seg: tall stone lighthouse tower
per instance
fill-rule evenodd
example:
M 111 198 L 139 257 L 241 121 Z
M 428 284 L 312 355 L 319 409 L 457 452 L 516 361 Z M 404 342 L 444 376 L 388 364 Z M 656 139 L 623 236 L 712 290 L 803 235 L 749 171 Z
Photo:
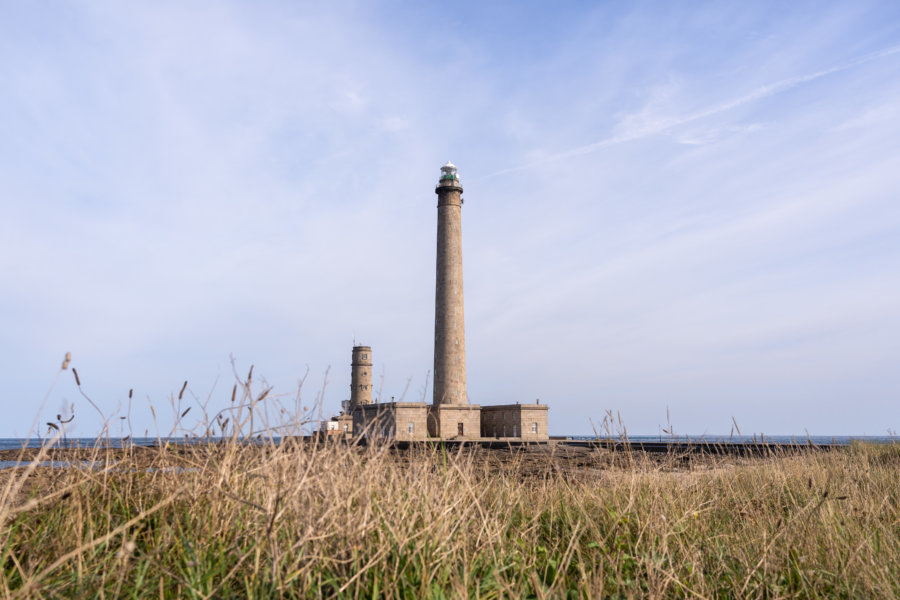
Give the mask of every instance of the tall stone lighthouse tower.
M 446 404 L 467 404 L 466 383 L 462 251 L 461 242 L 461 219 L 462 191 L 456 167 L 449 162 L 441 168 L 441 176 L 435 191 L 438 196 L 437 260 L 436 269 L 435 334 L 434 367 L 434 389 L 433 402 L 435 406 Z
M 435 190 L 438 196 L 438 213 L 435 317 L 434 384 L 433 402 L 428 423 L 429 435 L 445 438 L 468 439 L 480 437 L 480 406 L 469 404 L 467 395 L 463 295 L 463 276 L 461 234 L 461 219 L 462 191 L 456 167 L 450 161 L 441 168 L 441 176 Z

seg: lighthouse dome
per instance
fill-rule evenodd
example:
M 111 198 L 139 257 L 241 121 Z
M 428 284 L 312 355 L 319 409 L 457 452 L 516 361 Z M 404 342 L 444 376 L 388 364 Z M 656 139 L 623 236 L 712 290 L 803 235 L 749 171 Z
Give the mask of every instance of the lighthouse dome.
M 449 161 L 441 167 L 440 185 L 444 185 L 446 181 L 446 185 L 453 185 L 454 183 L 458 183 L 459 179 L 457 172 L 457 167 Z

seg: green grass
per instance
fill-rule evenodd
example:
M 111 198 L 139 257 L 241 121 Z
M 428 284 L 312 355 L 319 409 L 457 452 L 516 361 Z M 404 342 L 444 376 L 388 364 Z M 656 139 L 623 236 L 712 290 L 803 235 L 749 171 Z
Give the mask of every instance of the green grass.
M 132 449 L 124 454 L 97 452 L 107 469 L 11 469 L 0 474 L 0 593 L 3 597 L 244 598 L 460 598 L 892 598 L 900 596 L 900 447 L 857 445 L 843 449 L 764 459 L 657 463 L 638 455 L 620 464 L 606 460 L 602 467 L 566 470 L 547 457 L 545 468 L 523 459 L 499 465 L 473 452 L 454 454 L 428 449 L 403 457 L 378 448 L 361 450 L 337 444 L 268 444 L 256 447 L 229 443 L 179 449 Z

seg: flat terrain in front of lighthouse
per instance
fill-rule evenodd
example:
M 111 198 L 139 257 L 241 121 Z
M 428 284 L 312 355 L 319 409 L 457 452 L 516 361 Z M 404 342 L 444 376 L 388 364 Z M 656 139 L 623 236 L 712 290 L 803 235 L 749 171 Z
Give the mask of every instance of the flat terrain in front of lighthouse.
M 361 449 L 339 444 L 290 443 L 249 445 L 228 441 L 218 444 L 88 451 L 30 458 L 77 461 L 77 466 L 0 469 L 0 597 L 259 598 L 413 598 L 634 597 L 675 598 L 900 597 L 900 445 L 864 445 L 764 458 L 669 456 L 664 458 L 594 449 L 567 456 L 545 451 L 501 454 L 475 449 L 420 448 L 401 453 L 382 447 Z

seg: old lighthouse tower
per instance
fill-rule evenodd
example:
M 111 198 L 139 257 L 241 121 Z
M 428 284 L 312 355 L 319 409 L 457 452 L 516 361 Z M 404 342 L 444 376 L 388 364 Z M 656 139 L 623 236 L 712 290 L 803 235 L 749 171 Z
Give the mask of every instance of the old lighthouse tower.
M 441 176 L 435 191 L 438 196 L 438 208 L 435 313 L 434 358 L 434 381 L 433 404 L 467 404 L 466 377 L 461 223 L 462 189 L 455 165 L 449 162 L 441 168 Z
M 464 317 L 462 250 L 461 226 L 462 189 L 456 167 L 450 161 L 441 168 L 441 175 L 435 190 L 438 197 L 437 207 L 438 215 L 437 234 L 433 400 L 429 428 L 433 435 L 444 437 L 453 436 L 463 438 L 480 436 L 480 407 L 469 404 L 466 385 L 466 363 Z

